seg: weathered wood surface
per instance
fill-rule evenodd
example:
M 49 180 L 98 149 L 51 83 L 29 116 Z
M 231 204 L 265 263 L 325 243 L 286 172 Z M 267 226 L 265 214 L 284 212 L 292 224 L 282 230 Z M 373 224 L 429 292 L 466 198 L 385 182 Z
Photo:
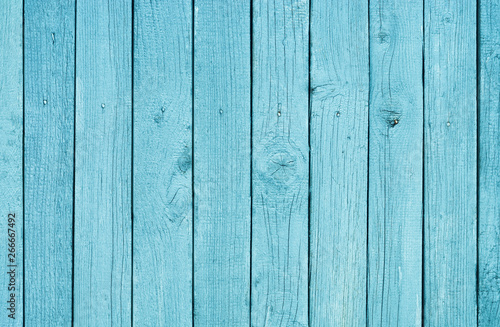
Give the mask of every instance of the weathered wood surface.
M 46 1 L 26 0 L 24 4 L 24 117 L 24 149 L 25 247 L 24 251 L 25 277 L 25 326 L 70 326 L 72 319 L 72 256 L 73 246 L 72 239 L 73 231 L 74 103 L 75 39 L 75 1 L 50 0 Z
M 479 219 L 478 242 L 478 284 L 478 326 L 492 326 L 500 322 L 500 202 L 500 64 L 500 1 L 496 0 L 486 1 L 482 0 L 478 9 L 480 21 L 478 25 L 479 30 L 478 53 L 479 70 L 478 74 L 479 112 L 479 150 L 479 192 L 478 215 Z
M 152 1 L 136 0 L 134 11 L 134 82 L 133 178 L 134 264 L 133 280 L 134 308 L 133 322 L 135 326 L 192 326 L 192 144 L 192 51 L 192 7 L 188 1 Z
M 194 102 L 193 106 L 194 114 L 194 159 L 193 175 L 194 183 L 194 277 L 194 326 L 248 326 L 250 317 L 250 244 L 251 212 L 250 189 L 251 178 L 250 139 L 251 120 L 250 101 L 251 60 L 250 43 L 250 1 L 238 1 L 224 0 L 218 1 L 194 0 Z
M 477 158 L 476 75 L 476 1 L 468 0 L 455 2 L 436 0 L 425 2 L 424 100 L 424 275 L 424 326 L 473 326 L 477 324 L 476 285 L 476 275 L 477 181 L 476 164 Z
M 252 114 L 252 204 L 252 285 L 251 326 L 308 326 L 308 159 L 308 56 L 309 2 L 284 0 L 272 3 L 266 0 L 253 1 Z
M 176 0 L 0 1 L 0 211 L 1 301 L 8 301 L 8 214 L 16 213 L 17 319 L 8 318 L 6 308 L 0 316 L 0 326 L 131 326 L 495 326 L 500 316 L 499 257 L 500 239 L 499 170 L 500 4 L 499 0 L 461 1 L 240 0 Z
M 122 0 L 77 1 L 76 76 L 75 200 L 74 295 L 74 324 L 80 326 L 131 326 L 131 268 L 132 264 L 131 237 L 132 232 L 131 197 L 132 66 L 132 10 L 130 1 Z
M 311 31 L 310 50 L 311 56 L 310 79 L 311 86 L 310 147 L 311 154 L 310 178 L 310 326 L 365 326 L 366 320 L 367 215 L 368 106 L 369 78 L 368 2 L 311 0 Z
M 3 302 L 5 309 L 0 317 L 0 326 L 23 326 L 23 320 L 23 189 L 23 7 L 22 2 L 4 1 L 0 6 L 0 60 L 0 97 L 2 104 L 0 111 L 0 223 L 1 229 L 0 240 L 2 255 L 0 273 L 1 279 L 0 298 Z
M 376 0 L 370 2 L 370 66 L 369 175 L 369 215 L 368 260 L 369 264 L 368 285 L 368 325 L 373 326 L 420 326 L 422 315 L 422 261 L 423 139 L 423 81 L 422 77 L 423 41 L 423 2 L 419 1 Z

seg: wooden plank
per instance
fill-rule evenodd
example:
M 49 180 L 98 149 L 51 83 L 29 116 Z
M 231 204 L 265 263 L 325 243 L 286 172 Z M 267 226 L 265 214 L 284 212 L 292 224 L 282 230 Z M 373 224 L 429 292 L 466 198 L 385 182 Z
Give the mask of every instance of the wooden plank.
M 0 297 L 7 305 L 0 316 L 0 326 L 22 326 L 23 322 L 23 268 L 23 136 L 23 2 L 14 2 L 4 1 L 0 7 L 0 18 L 1 22 L 0 37 L 0 72 L 0 98 L 2 102 L 0 113 L 0 215 L 1 222 L 0 239 L 2 256 L 0 271 L 1 280 Z
M 75 228 L 74 317 L 75 325 L 90 326 L 131 325 L 131 131 L 132 127 L 131 114 L 132 83 L 131 57 L 132 13 L 131 2 L 126 0 L 93 0 L 77 2 L 76 87 Z
M 192 5 L 190 1 L 153 1 L 139 0 L 135 2 L 134 27 L 134 138 L 133 142 L 134 190 L 134 263 L 134 299 L 134 326 L 192 326 L 192 166 L 191 161 L 192 143 L 192 60 L 191 48 L 192 42 Z
M 311 0 L 311 97 L 310 138 L 311 155 L 310 236 L 310 326 L 365 326 L 366 321 L 367 181 L 369 65 L 368 28 L 368 3 L 363 1 L 353 2 L 348 0 L 332 1 Z
M 479 275 L 478 320 L 479 326 L 494 326 L 500 319 L 500 289 L 499 285 L 500 247 L 500 178 L 499 174 L 500 168 L 500 64 L 500 1 L 495 0 L 491 1 L 481 1 L 479 8 L 479 62 L 480 66 L 479 79 L 479 164 L 479 218 L 478 253 Z
M 24 4 L 25 32 L 24 72 L 25 76 L 25 187 L 25 326 L 70 326 L 72 317 L 72 259 L 73 191 L 74 105 L 74 78 L 75 6 L 74 2 L 54 0 L 40 1 L 26 0 Z
M 252 193 L 252 287 L 251 324 L 255 326 L 308 326 L 308 179 L 309 175 L 308 132 L 308 57 L 309 1 L 280 0 L 275 2 L 261 0 L 253 2 L 253 25 L 252 142 L 253 146 Z
M 194 322 L 196 326 L 249 326 L 250 257 L 250 82 L 250 1 L 237 1 L 223 0 L 219 1 L 195 0 L 194 68 L 194 247 Z
M 477 185 L 476 160 L 476 32 L 476 1 L 470 0 L 459 1 L 433 0 L 425 3 L 425 61 L 424 144 L 424 261 L 425 265 L 424 306 L 425 326 L 475 326 L 477 321 L 476 302 L 476 189 Z
M 389 0 L 370 1 L 370 86 L 369 143 L 369 219 L 368 256 L 369 267 L 368 282 L 368 325 L 373 326 L 421 326 L 422 308 L 422 230 L 423 170 L 423 82 L 422 78 L 423 14 L 423 2 L 416 0 L 405 1 Z

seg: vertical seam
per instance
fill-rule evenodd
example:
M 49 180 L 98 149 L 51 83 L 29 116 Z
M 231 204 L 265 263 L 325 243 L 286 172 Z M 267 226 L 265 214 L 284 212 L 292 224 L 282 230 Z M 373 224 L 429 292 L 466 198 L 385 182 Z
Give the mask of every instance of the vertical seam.
M 481 66 L 480 59 L 481 61 L 480 36 L 480 0 L 476 0 L 476 325 L 479 326 L 479 313 L 480 309 L 479 304 L 479 289 L 480 283 L 479 274 L 480 268 L 479 270 L 480 259 L 479 255 L 480 235 L 480 192 L 480 118 L 480 94 Z
M 309 1 L 308 24 L 308 234 L 308 276 L 307 281 L 308 285 L 307 302 L 307 315 L 308 325 L 311 325 L 311 303 L 310 305 L 311 299 L 311 258 L 310 260 L 311 254 L 311 114 L 312 110 L 311 95 L 311 26 L 312 0 Z
M 191 106 L 191 189 L 192 211 L 191 234 L 191 265 L 192 263 L 191 272 L 191 316 L 192 314 L 191 323 L 193 327 L 195 326 L 195 280 L 194 276 L 195 270 L 195 202 L 194 176 L 195 148 L 194 150 L 195 142 L 194 134 L 195 112 L 195 105 L 194 96 L 195 92 L 194 88 L 195 84 L 195 68 L 194 64 L 195 56 L 194 48 L 195 40 L 195 0 L 192 0 L 191 5 L 191 97 L 192 101 Z
M 77 56 L 77 44 L 76 46 L 77 38 L 77 0 L 75 0 L 74 5 L 74 60 L 73 64 L 74 66 L 73 93 L 74 91 L 73 98 L 73 169 L 72 202 L 73 200 L 72 207 L 72 288 L 71 305 L 72 309 L 71 316 L 71 326 L 75 325 L 74 324 L 74 319 L 75 303 L 74 299 L 75 295 L 74 291 L 75 279 L 75 218 L 76 214 L 75 210 L 76 192 L 75 188 L 76 182 L 76 102 L 77 98 L 76 94 L 77 66 L 76 68 Z
M 422 218 L 421 226 L 422 230 L 421 249 L 421 311 L 421 326 L 425 326 L 425 254 L 425 144 L 426 146 L 425 137 L 425 65 L 425 40 L 426 36 L 425 31 L 425 0 L 422 3 L 422 56 L 421 54 L 422 62 L 422 77 L 421 75 L 422 84 L 422 152 L 422 210 L 421 214 Z
M 365 290 L 365 322 L 368 327 L 369 323 L 369 265 L 369 210 L 370 174 L 370 112 L 371 90 L 371 39 L 371 30 L 370 26 L 371 22 L 370 17 L 370 8 L 371 4 L 370 0 L 368 0 L 368 11 L 367 15 L 368 25 L 368 91 L 367 134 L 367 176 L 366 211 L 366 257 Z
M 23 275 L 22 280 L 22 289 L 23 311 L 23 327 L 25 326 L 26 308 L 25 285 L 25 277 L 26 273 L 25 266 L 25 250 L 26 246 L 25 239 L 25 184 L 25 13 L 25 1 L 23 0 L 22 7 L 22 40 L 23 38 L 22 47 L 22 82 L 23 86 L 22 93 L 22 115 L 23 119 L 22 138 L 22 220 L 23 218 L 22 226 L 23 230 L 22 235 L 22 271 Z
M 134 309 L 134 50 L 135 52 L 134 43 L 134 32 L 135 6 L 135 2 L 136 1 L 132 0 L 131 7 L 131 180 L 130 185 L 131 187 L 130 191 L 131 199 L 131 319 L 131 326 L 133 326 L 134 319 L 133 315 Z
M 252 326 L 252 276 L 253 272 L 252 268 L 253 254 L 252 248 L 253 250 L 253 0 L 250 3 L 250 260 L 249 267 L 250 271 L 249 288 L 249 325 Z

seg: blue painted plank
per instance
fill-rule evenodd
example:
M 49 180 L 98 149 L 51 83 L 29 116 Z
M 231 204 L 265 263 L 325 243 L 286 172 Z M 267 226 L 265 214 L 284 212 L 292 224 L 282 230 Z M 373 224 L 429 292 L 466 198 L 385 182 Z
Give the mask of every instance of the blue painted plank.
M 192 143 L 192 64 L 191 60 L 192 30 L 192 5 L 190 1 L 157 1 L 135 0 L 134 19 L 134 105 L 133 175 L 134 237 L 134 274 L 134 311 L 133 320 L 135 326 L 192 326 L 192 166 L 191 161 Z
M 195 0 L 194 69 L 194 205 L 194 325 L 199 326 L 249 326 L 250 260 L 250 67 L 250 0 L 240 1 L 223 0 L 217 1 Z
M 476 194 L 477 181 L 476 164 L 476 129 L 476 0 L 455 1 L 430 0 L 425 3 L 425 30 L 424 143 L 424 275 L 424 304 L 425 326 L 475 326 L 477 321 L 476 300 Z
M 369 133 L 369 214 L 368 260 L 369 264 L 368 285 L 368 325 L 373 326 L 421 326 L 422 310 L 422 230 L 423 134 L 423 82 L 422 78 L 423 14 L 423 2 L 419 1 L 376 0 L 370 2 L 370 96 Z
M 76 78 L 75 199 L 75 222 L 74 323 L 80 326 L 92 326 L 131 325 L 131 176 L 132 80 L 131 59 L 132 13 L 131 2 L 126 0 L 93 0 L 77 2 Z
M 311 151 L 310 238 L 310 326 L 366 326 L 367 185 L 369 58 L 368 35 L 368 2 L 351 0 L 330 1 L 312 0 L 311 9 L 311 94 L 310 141 Z
M 7 309 L 1 311 L 0 320 L 0 326 L 23 326 L 23 255 L 23 114 L 23 5 L 21 1 L 2 1 L 0 7 L 0 19 L 1 23 L 0 36 L 0 96 L 2 107 L 0 111 L 0 227 L 0 242 L 2 255 L 0 273 L 1 279 L 0 298 Z
M 284 0 L 272 1 L 262 0 L 253 2 L 253 28 L 252 141 L 253 147 L 252 194 L 252 285 L 251 326 L 308 326 L 308 179 L 309 175 L 308 130 L 308 50 L 309 1 Z
M 479 12 L 480 21 L 479 26 L 479 80 L 479 177 L 479 214 L 478 256 L 479 271 L 478 326 L 492 326 L 500 322 L 500 286 L 499 282 L 500 268 L 500 141 L 500 21 L 500 0 L 491 0 L 489 1 L 480 1 Z
M 27 0 L 24 3 L 25 33 L 24 71 L 25 75 L 25 190 L 25 322 L 26 326 L 70 326 L 72 317 L 72 258 L 73 194 L 74 82 L 75 2 L 54 0 L 43 1 Z

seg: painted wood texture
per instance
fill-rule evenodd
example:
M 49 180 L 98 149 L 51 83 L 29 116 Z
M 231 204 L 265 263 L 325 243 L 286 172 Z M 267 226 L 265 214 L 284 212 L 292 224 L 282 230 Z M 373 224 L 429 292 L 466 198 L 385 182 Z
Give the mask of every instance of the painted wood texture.
M 0 326 L 438 326 L 496 326 L 500 315 L 499 255 L 500 241 L 499 169 L 500 139 L 500 0 L 461 1 L 331 0 L 176 0 L 0 1 L 0 241 L 1 245 Z M 16 213 L 17 287 L 16 321 L 8 317 L 8 213 Z
M 263 0 L 253 2 L 252 111 L 252 284 L 251 326 L 307 326 L 308 322 L 308 135 L 308 46 L 309 1 L 293 1 L 287 0 L 274 2 Z
M 482 0 L 478 9 L 480 21 L 479 26 L 479 56 L 478 61 L 480 65 L 478 74 L 479 80 L 478 90 L 479 98 L 479 194 L 478 267 L 479 278 L 478 315 L 478 326 L 492 326 L 500 322 L 500 269 L 500 163 L 500 18 L 500 0 L 488 1 Z
M 77 1 L 76 76 L 75 170 L 75 184 L 74 311 L 74 324 L 80 326 L 131 326 L 131 266 L 132 262 L 131 245 L 131 149 L 132 47 L 132 10 L 130 1 L 120 0 Z
M 369 213 L 368 260 L 369 264 L 368 283 L 368 326 L 420 326 L 422 315 L 422 194 L 423 170 L 423 81 L 422 77 L 423 13 L 423 5 L 421 1 L 370 0 L 370 105 L 369 128 Z
M 24 151 L 25 245 L 25 293 L 24 302 L 26 326 L 70 326 L 72 318 L 73 184 L 74 110 L 75 30 L 75 3 L 70 1 L 49 0 L 45 1 L 25 0 L 24 5 L 24 134 Z
M 368 104 L 369 78 L 368 17 L 368 2 L 332 1 L 311 0 L 311 33 L 310 48 L 311 56 L 310 79 L 311 83 L 310 144 L 311 157 L 310 178 L 310 326 L 362 326 L 366 324 L 366 304 L 367 200 Z
M 239 1 L 223 0 L 219 1 L 195 0 L 194 5 L 194 125 L 194 165 L 193 169 L 194 189 L 194 322 L 195 326 L 248 326 L 250 301 L 250 215 L 251 211 L 250 190 L 251 175 L 250 142 L 250 85 L 251 76 L 250 35 L 250 1 Z
M 425 2 L 425 68 L 424 141 L 424 261 L 425 265 L 424 278 L 425 315 L 424 322 L 426 326 L 473 326 L 477 324 L 476 285 L 476 223 L 477 155 L 476 82 L 476 2 L 469 0 L 457 2 L 435 0 Z
M 0 111 L 0 213 L 1 225 L 0 244 L 2 244 L 2 255 L 0 273 L 1 279 L 0 298 L 4 301 L 5 309 L 0 318 L 0 326 L 23 326 L 23 320 L 23 196 L 23 22 L 23 7 L 21 2 L 2 2 L 0 6 L 0 42 L 1 46 L 0 51 L 0 97 L 2 104 Z M 13 248 L 13 252 L 8 251 Z
M 134 326 L 192 326 L 192 144 L 192 51 L 192 4 L 187 1 L 135 1 L 134 11 L 134 138 L 133 142 L 134 182 L 134 227 L 134 271 L 133 275 L 134 299 Z

